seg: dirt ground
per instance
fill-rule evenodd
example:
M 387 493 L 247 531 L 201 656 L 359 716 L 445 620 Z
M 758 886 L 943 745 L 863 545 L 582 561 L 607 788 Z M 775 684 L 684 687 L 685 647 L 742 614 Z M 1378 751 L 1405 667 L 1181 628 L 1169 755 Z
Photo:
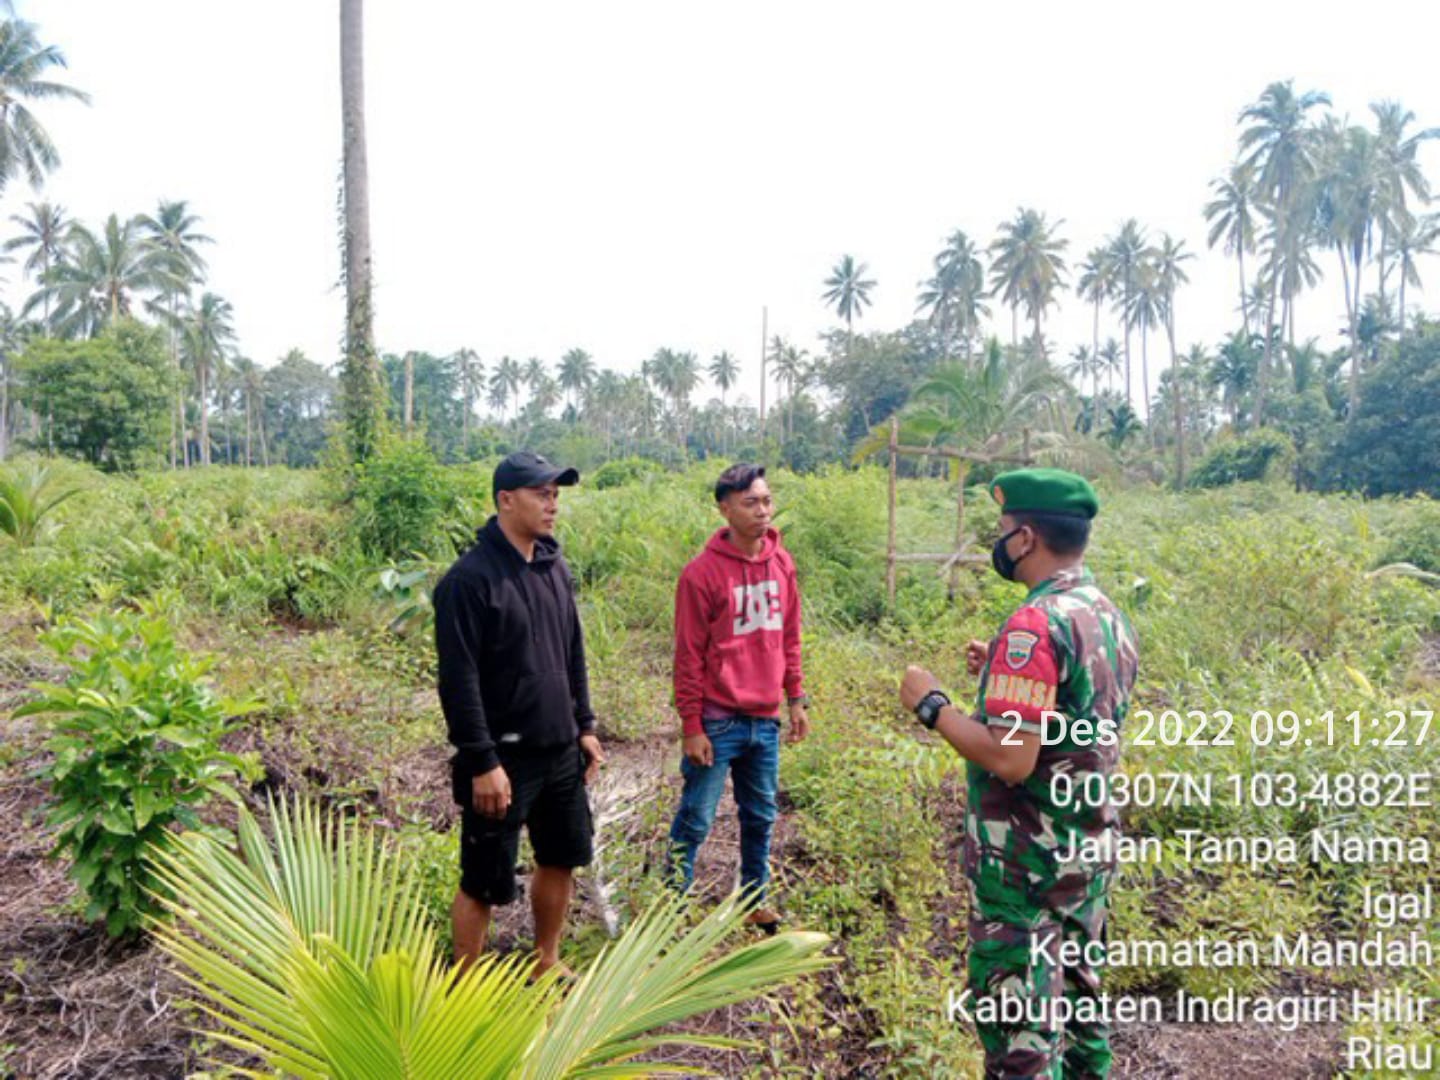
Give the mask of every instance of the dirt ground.
M 180 1003 L 184 988 L 148 944 L 116 945 L 99 929 L 81 923 L 63 867 L 45 857 L 49 843 L 35 771 L 41 760 L 40 735 L 30 722 L 9 717 L 29 681 L 50 675 L 11 660 L 0 665 L 0 743 L 5 749 L 0 782 L 0 1078 L 179 1078 L 205 1067 L 201 1041 L 189 1030 L 197 1018 Z M 1116 1078 L 1195 1080 L 1207 1078 L 1285 1080 L 1334 1075 L 1340 1032 L 1316 1028 L 1286 1035 L 1256 1025 L 1219 1028 L 1171 1024 L 1123 1027 L 1116 1036 Z M 611 762 L 593 794 L 600 846 L 595 867 L 583 888 L 577 918 L 611 925 L 616 917 L 608 893 L 608 869 L 619 855 L 610 844 L 642 827 L 637 816 L 656 793 L 666 809 L 673 804 L 676 775 L 673 740 L 611 746 Z M 721 896 L 733 885 L 739 849 L 732 801 L 727 795 L 697 868 L 697 887 L 703 895 Z M 433 808 L 437 826 L 451 817 L 442 750 L 415 753 L 396 763 L 405 776 L 398 787 L 413 792 L 430 783 L 438 794 Z M 499 912 L 494 942 L 501 951 L 527 947 L 531 929 L 524 900 Z M 726 1077 L 740 1077 L 756 1067 L 742 1055 L 694 1050 L 675 1053 L 674 1064 L 706 1067 Z M 738 1007 L 707 1017 L 694 1029 L 741 1038 L 754 1034 L 746 1020 L 754 1008 Z M 275 790 L 328 778 L 289 776 L 283 745 L 262 749 L 268 773 L 262 786 Z M 885 1066 L 858 1032 L 847 1054 L 853 1078 L 885 1076 Z M 792 822 L 783 813 L 774 842 L 779 852 L 793 841 Z

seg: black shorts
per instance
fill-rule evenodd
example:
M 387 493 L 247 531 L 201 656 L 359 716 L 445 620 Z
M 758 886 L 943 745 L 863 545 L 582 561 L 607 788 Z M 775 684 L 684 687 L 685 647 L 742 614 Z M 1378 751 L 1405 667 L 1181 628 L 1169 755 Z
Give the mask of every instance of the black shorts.
M 512 797 L 508 813 L 503 819 L 485 818 L 475 811 L 472 800 L 463 797 L 470 787 L 470 776 L 457 769 L 453 777 L 456 797 L 463 807 L 461 841 L 461 890 L 476 901 L 491 905 L 506 905 L 516 897 L 516 866 L 521 825 L 527 826 L 537 865 L 549 867 L 574 868 L 588 865 L 593 857 L 593 821 L 583 778 L 587 760 L 577 743 L 551 751 L 502 754 L 501 763 L 511 783 Z

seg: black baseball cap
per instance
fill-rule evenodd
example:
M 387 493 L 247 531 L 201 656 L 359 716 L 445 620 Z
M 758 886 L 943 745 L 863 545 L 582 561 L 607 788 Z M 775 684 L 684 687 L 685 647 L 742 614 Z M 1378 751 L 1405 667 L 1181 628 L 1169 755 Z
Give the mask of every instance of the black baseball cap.
M 497 496 L 499 492 L 531 487 L 539 487 L 553 482 L 562 486 L 576 485 L 579 480 L 578 470 L 572 467 L 564 468 L 555 465 L 539 454 L 526 450 L 520 450 L 512 453 L 502 460 L 495 470 L 492 481 L 492 497 Z

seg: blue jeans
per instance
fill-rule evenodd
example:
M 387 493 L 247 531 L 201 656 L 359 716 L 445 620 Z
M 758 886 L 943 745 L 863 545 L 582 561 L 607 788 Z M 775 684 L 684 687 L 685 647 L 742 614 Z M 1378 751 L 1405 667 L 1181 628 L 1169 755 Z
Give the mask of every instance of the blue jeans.
M 764 899 L 769 878 L 769 854 L 772 829 L 778 813 L 777 799 L 780 725 L 777 719 L 736 715 L 703 722 L 704 730 L 712 745 L 713 765 L 699 767 L 682 757 L 683 793 L 670 833 L 672 852 L 670 870 L 673 882 L 686 892 L 692 884 L 695 858 L 699 848 L 709 834 L 725 784 L 727 769 L 732 773 L 740 827 L 741 889 L 759 902 Z

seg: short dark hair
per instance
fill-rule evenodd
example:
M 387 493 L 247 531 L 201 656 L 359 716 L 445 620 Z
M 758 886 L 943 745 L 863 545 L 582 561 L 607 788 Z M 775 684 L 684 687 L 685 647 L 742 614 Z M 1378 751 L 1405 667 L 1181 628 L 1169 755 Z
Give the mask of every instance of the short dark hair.
M 715 501 L 720 503 L 731 493 L 747 491 L 756 480 L 765 477 L 765 467 L 746 463 L 737 463 L 724 470 L 717 480 L 715 487 Z
M 1009 514 L 1017 526 L 1026 525 L 1031 526 L 1052 552 L 1058 555 L 1069 555 L 1082 553 L 1087 548 L 1092 520 L 1081 515 L 1035 511 L 1022 511 Z

